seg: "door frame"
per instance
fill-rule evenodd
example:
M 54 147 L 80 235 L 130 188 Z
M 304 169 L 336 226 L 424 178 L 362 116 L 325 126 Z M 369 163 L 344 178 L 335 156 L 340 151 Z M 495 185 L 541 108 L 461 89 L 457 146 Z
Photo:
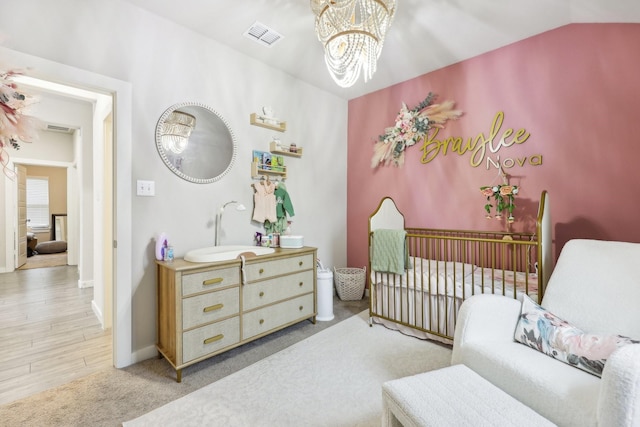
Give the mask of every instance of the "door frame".
M 7 203 L 5 211 L 7 219 L 5 229 L 13 231 L 14 241 L 14 246 L 12 262 L 6 264 L 7 270 L 12 271 L 20 267 L 18 260 L 18 247 L 20 237 L 18 228 L 19 228 L 17 209 L 18 209 L 18 182 L 14 181 L 6 180 L 5 188 L 7 195 Z M 68 177 L 70 169 L 73 169 L 73 164 L 65 162 L 25 159 L 12 159 L 14 166 L 22 165 L 23 166 L 36 166 L 57 167 L 65 169 Z M 71 265 L 77 265 L 77 250 L 78 244 L 77 239 L 68 240 L 68 254 Z M 67 212 L 71 211 L 71 218 L 78 218 L 78 213 L 73 211 L 69 204 L 70 198 L 78 198 L 78 193 L 77 188 L 70 187 L 67 181 Z M 13 213 L 13 217 L 8 213 L 11 209 Z
M 25 264 L 28 257 L 27 206 L 27 192 L 26 188 L 27 182 L 27 170 L 26 166 L 18 164 L 15 168 L 16 190 L 14 199 L 16 202 L 13 208 L 15 212 L 15 224 L 14 228 L 15 244 L 14 268 L 18 268 Z M 21 207 L 25 208 L 21 215 Z M 23 243 L 24 238 L 24 251 L 22 247 Z M 24 220 L 24 229 L 23 227 Z
M 112 170 L 113 182 L 113 213 L 112 217 L 113 241 L 113 274 L 114 282 L 112 299 L 113 303 L 113 361 L 116 368 L 126 367 L 134 363 L 132 347 L 132 297 L 133 293 L 132 268 L 132 159 L 132 87 L 131 83 L 27 54 L 0 47 L 0 56 L 4 57 L 4 62 L 13 64 L 16 68 L 32 70 L 29 74 L 36 78 L 56 82 L 63 82 L 68 85 L 111 95 L 113 100 L 113 166 Z

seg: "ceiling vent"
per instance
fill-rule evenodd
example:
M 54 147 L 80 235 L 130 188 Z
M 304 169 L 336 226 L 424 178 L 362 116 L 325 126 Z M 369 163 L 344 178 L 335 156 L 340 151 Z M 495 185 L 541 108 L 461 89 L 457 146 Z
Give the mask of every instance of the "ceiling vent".
M 67 126 L 48 123 L 45 128 L 45 130 L 53 132 L 64 133 L 70 134 L 73 133 L 74 129 Z
M 265 46 L 270 47 L 280 40 L 284 38 L 282 35 L 265 25 L 257 21 L 247 30 L 243 35 L 252 40 L 260 44 Z

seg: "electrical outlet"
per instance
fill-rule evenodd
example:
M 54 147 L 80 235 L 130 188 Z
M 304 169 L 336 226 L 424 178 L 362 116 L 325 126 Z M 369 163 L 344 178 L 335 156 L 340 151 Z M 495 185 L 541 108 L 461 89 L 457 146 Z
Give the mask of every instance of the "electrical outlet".
M 140 196 L 155 196 L 155 182 L 153 181 L 141 180 L 137 180 L 137 195 Z

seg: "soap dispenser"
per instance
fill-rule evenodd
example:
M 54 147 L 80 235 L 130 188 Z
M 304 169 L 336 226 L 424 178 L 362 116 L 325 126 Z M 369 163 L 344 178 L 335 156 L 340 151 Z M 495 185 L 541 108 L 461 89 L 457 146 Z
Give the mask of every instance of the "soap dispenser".
M 165 232 L 161 232 L 156 238 L 155 253 L 156 260 L 161 261 L 165 260 L 165 251 L 168 245 L 168 238 Z

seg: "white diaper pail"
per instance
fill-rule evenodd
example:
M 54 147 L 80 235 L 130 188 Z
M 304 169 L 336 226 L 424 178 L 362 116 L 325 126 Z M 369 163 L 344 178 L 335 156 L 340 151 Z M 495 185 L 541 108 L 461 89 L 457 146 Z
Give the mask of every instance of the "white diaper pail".
M 331 269 L 325 269 L 320 261 L 318 261 L 317 276 L 317 293 L 318 313 L 316 317 L 317 321 L 329 321 L 334 319 L 333 308 L 333 297 L 334 293 L 333 278 L 333 273 Z

